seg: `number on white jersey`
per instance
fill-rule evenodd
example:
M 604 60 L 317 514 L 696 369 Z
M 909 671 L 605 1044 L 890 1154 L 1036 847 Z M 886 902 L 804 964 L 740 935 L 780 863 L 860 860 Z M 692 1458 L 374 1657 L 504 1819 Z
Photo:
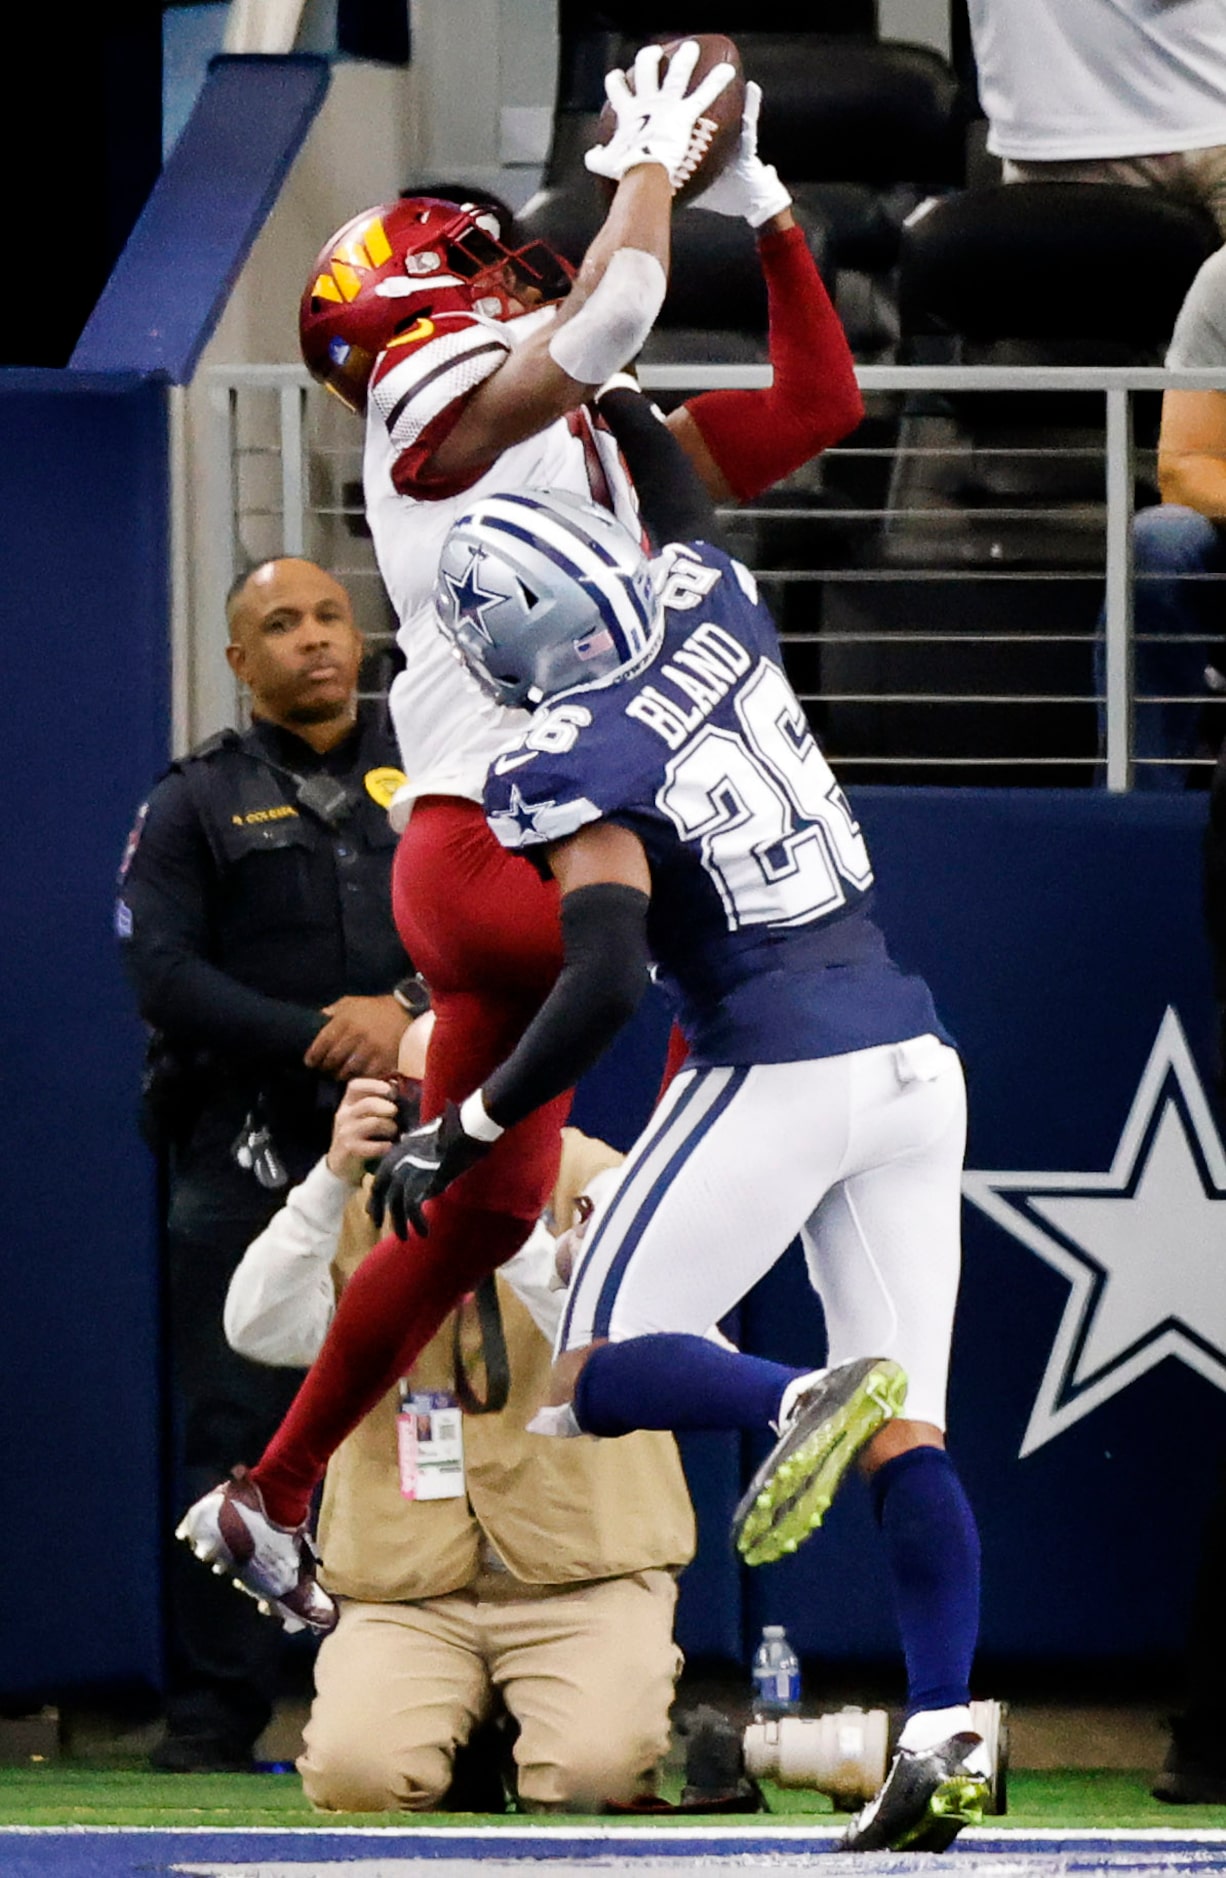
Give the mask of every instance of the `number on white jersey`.
M 735 699 L 741 734 L 707 725 L 668 764 L 657 802 L 686 841 L 697 843 L 703 863 L 721 896 L 730 930 L 757 924 L 801 925 L 846 903 L 848 886 L 863 892 L 873 879 L 865 843 L 845 797 L 810 732 L 801 707 L 780 669 L 762 659 Z

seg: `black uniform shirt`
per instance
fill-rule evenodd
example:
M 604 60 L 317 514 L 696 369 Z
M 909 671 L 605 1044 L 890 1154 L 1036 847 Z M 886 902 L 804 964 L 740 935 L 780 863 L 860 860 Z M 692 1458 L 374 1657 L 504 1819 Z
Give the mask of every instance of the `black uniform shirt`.
M 297 1065 L 324 1022 L 321 1008 L 343 995 L 386 995 L 411 969 L 393 926 L 389 876 L 396 838 L 387 820 L 386 806 L 400 778 L 398 751 L 384 707 L 363 704 L 353 733 L 321 757 L 300 737 L 258 719 L 243 736 L 224 732 L 170 767 L 141 810 L 122 869 L 117 925 L 143 1017 L 177 1047 L 208 1050 L 231 1061 L 271 1067 Z M 330 778 L 344 789 L 349 807 L 309 806 Z

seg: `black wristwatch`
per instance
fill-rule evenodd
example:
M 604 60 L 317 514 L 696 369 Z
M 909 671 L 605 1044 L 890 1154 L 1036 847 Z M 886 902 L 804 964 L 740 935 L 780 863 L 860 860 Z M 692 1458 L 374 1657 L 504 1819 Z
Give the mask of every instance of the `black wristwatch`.
M 397 1003 L 403 1008 L 411 1019 L 416 1019 L 431 1009 L 432 1001 L 429 989 L 420 974 L 415 974 L 402 979 L 394 988 L 392 994 Z

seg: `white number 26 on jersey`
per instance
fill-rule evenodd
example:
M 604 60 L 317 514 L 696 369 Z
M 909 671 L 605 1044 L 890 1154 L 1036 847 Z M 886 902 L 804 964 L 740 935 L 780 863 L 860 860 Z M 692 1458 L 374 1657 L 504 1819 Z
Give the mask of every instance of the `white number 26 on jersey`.
M 702 861 L 720 893 L 731 929 L 758 924 L 803 924 L 844 904 L 848 888 L 865 891 L 873 877 L 865 843 L 845 798 L 808 727 L 803 710 L 779 668 L 763 659 L 736 698 L 740 733 L 708 725 L 669 764 L 657 801 L 684 839 L 698 845 Z

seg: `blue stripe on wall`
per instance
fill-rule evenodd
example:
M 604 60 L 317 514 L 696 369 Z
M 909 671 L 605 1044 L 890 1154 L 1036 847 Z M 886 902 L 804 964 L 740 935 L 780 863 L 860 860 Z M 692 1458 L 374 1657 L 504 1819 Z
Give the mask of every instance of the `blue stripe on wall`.
M 328 90 L 329 63 L 317 54 L 219 56 L 210 63 L 208 78 L 192 113 L 83 332 L 69 363 L 73 370 L 158 372 L 176 383 L 187 383 Z

